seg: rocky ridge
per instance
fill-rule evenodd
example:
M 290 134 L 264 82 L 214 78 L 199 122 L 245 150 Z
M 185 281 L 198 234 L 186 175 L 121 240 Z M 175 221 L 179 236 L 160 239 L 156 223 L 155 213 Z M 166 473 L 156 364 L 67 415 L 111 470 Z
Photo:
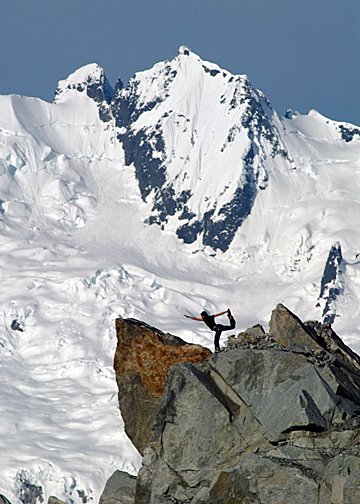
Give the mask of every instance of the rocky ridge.
M 255 504 L 304 504 L 352 504 L 360 500 L 360 449 L 359 445 L 360 407 L 360 358 L 339 339 L 330 326 L 314 322 L 303 323 L 283 305 L 278 305 L 272 314 L 268 334 L 259 325 L 229 339 L 227 350 L 210 358 L 204 355 L 200 363 L 183 362 L 167 369 L 167 378 L 162 396 L 158 395 L 158 410 L 154 417 L 150 439 L 143 449 L 143 464 L 137 479 L 135 499 L 129 501 L 138 504 L 186 504 L 234 504 L 238 503 Z M 125 324 L 129 337 L 127 347 L 132 345 L 131 332 L 139 326 L 133 321 L 121 321 L 118 337 L 121 342 Z M 139 384 L 136 379 L 126 384 L 135 398 Z M 132 417 L 133 439 L 137 437 L 136 431 L 141 428 L 142 418 L 135 423 Z M 118 347 L 116 360 L 121 361 L 121 347 Z M 140 342 L 138 334 L 134 339 L 137 346 Z M 121 503 L 121 488 L 118 496 Z

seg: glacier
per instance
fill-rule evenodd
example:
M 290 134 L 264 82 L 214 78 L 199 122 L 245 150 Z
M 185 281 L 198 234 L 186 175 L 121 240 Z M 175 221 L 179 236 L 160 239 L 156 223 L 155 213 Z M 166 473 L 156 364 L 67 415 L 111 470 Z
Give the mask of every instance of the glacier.
M 112 87 L 100 66 L 90 63 L 59 82 L 53 103 L 18 95 L 0 96 L 0 315 L 1 431 L 0 491 L 15 503 L 23 502 L 27 495 L 36 495 L 39 502 L 53 495 L 69 502 L 97 502 L 106 480 L 117 468 L 136 474 L 142 459 L 125 435 L 118 407 L 113 361 L 116 342 L 114 322 L 118 316 L 136 318 L 190 341 L 212 348 L 212 334 L 206 328 L 186 320 L 182 315 L 231 308 L 241 330 L 258 322 L 266 327 L 275 304 L 282 302 L 304 319 L 323 320 L 330 312 L 335 331 L 356 351 L 360 351 L 360 339 L 356 322 L 360 308 L 360 227 L 358 220 L 360 169 L 360 129 L 356 126 L 327 118 L 313 109 L 305 114 L 289 111 L 281 118 L 263 93 L 254 88 L 246 75 L 234 75 L 181 46 L 174 60 L 157 63 L 153 68 L 135 74 L 126 86 L 120 80 Z M 341 279 L 336 278 L 325 269 L 329 253 L 341 247 Z

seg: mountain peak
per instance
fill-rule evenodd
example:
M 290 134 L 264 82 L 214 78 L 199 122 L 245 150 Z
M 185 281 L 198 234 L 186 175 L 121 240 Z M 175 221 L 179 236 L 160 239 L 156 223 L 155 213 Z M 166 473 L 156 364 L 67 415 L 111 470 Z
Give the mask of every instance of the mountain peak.
M 59 81 L 54 98 L 54 103 L 60 103 L 67 99 L 69 92 L 77 91 L 81 93 L 86 92 L 87 96 L 95 101 L 99 107 L 100 118 L 105 121 L 110 120 L 111 114 L 109 105 L 113 99 L 114 93 L 113 89 L 107 79 L 103 68 L 94 62 L 81 67 L 72 73 L 65 79 Z
M 187 46 L 183 45 L 181 46 L 180 46 L 178 50 L 178 54 L 181 55 L 189 56 L 191 52 L 191 51 Z
M 189 48 L 189 47 L 185 45 L 181 45 L 178 50 L 178 55 L 171 61 L 178 61 L 179 59 L 192 60 L 196 61 L 200 63 L 204 63 L 204 60 L 196 53 Z
M 113 113 L 118 127 L 122 129 L 119 138 L 124 148 L 126 165 L 134 164 L 142 199 L 150 205 L 150 214 L 146 222 L 159 225 L 162 229 L 174 229 L 178 237 L 186 243 L 197 247 L 200 239 L 203 245 L 226 252 L 240 226 L 250 214 L 258 192 L 267 186 L 268 175 L 265 168 L 265 159 L 280 156 L 288 158 L 277 127 L 278 120 L 265 96 L 253 87 L 246 75 L 234 75 L 214 63 L 203 60 L 185 46 L 180 46 L 178 55 L 173 60 L 158 63 L 148 70 L 136 74 L 127 87 L 117 93 L 114 100 Z M 214 137 L 214 131 L 222 131 L 218 136 Z M 225 168 L 219 172 L 219 165 Z
M 238 77 L 232 75 L 229 71 L 225 70 L 215 63 L 204 60 L 199 55 L 192 51 L 189 47 L 183 45 L 178 48 L 178 56 L 172 61 L 179 62 L 181 67 L 183 62 L 188 62 L 192 64 L 199 65 L 203 68 L 201 69 L 212 76 L 220 74 L 225 78 L 234 77 Z M 245 75 L 241 77 L 246 77 Z
M 55 93 L 54 102 L 57 103 L 63 101 L 67 95 L 67 91 L 74 90 L 81 92 L 86 91 L 89 97 L 94 99 L 96 101 L 105 101 L 110 104 L 113 96 L 113 91 L 105 75 L 104 69 L 96 63 L 92 63 L 83 66 L 73 72 L 65 79 L 59 81 Z
M 77 69 L 73 72 L 64 80 L 59 81 L 59 86 L 63 83 L 72 84 L 78 84 L 86 81 L 93 80 L 98 80 L 102 78 L 104 74 L 104 71 L 102 67 L 96 63 L 89 63 Z

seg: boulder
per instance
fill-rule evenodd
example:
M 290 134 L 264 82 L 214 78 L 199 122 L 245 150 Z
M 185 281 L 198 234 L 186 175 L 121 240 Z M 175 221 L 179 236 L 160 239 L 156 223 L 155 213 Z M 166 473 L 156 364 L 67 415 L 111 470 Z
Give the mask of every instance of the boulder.
M 303 352 L 319 352 L 323 349 L 316 339 L 314 333 L 310 333 L 298 317 L 297 317 L 282 304 L 278 304 L 272 314 L 269 326 L 269 331 L 272 338 L 278 343 L 288 350 Z
M 135 498 L 136 481 L 136 477 L 132 476 L 125 472 L 117 470 L 113 474 L 107 482 L 98 504 L 134 504 Z
M 65 502 L 61 500 L 54 496 L 50 496 L 48 500 L 48 504 L 66 504 Z
M 207 349 L 198 345 L 189 344 L 177 337 L 163 332 L 144 323 L 133 319 L 120 319 L 116 320 L 117 343 L 114 364 L 119 392 L 119 400 L 121 413 L 125 424 L 125 432 L 142 455 L 145 447 L 150 440 L 154 419 L 158 412 L 165 384 L 171 367 L 182 362 L 189 362 L 196 363 L 210 358 L 211 352 Z

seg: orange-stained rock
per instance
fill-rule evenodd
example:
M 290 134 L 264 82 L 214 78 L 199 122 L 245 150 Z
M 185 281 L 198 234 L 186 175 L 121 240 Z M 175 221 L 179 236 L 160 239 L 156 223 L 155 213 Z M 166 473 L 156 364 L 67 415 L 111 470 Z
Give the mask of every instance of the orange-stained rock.
M 114 365 L 119 392 L 119 400 L 121 413 L 125 424 L 125 431 L 141 455 L 146 445 L 150 440 L 154 419 L 159 410 L 161 398 L 170 368 L 174 365 L 186 361 L 194 363 L 208 359 L 212 355 L 209 350 L 199 345 L 190 344 L 173 335 L 161 331 L 135 319 L 116 319 L 117 342 Z

